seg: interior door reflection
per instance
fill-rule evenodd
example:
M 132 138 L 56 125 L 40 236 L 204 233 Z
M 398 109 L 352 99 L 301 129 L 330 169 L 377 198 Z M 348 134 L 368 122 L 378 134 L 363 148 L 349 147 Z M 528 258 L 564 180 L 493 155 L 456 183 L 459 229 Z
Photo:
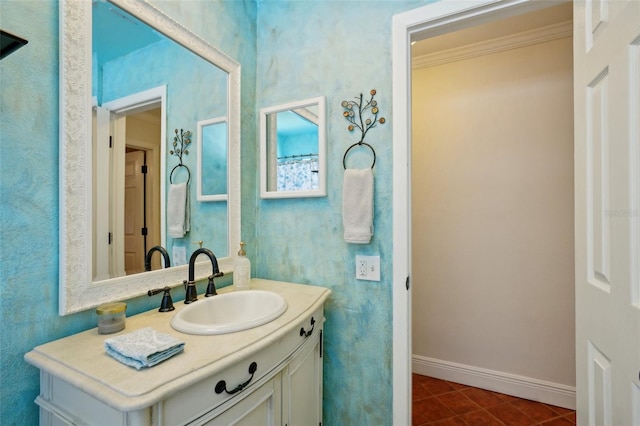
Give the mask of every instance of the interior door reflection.
M 106 127 L 108 131 L 96 131 L 97 138 L 96 145 L 112 146 L 109 150 L 95 156 L 94 183 L 94 280 L 98 280 L 144 272 L 144 260 L 148 248 L 159 245 L 161 240 L 160 219 L 160 138 L 161 108 L 153 108 L 149 110 L 118 114 L 108 112 L 95 122 L 97 127 Z M 152 269 L 161 268 L 161 261 L 158 255 L 152 259 Z M 104 178 L 103 170 L 109 171 Z M 112 140 L 99 140 L 108 137 Z M 106 119 L 108 123 L 100 123 Z

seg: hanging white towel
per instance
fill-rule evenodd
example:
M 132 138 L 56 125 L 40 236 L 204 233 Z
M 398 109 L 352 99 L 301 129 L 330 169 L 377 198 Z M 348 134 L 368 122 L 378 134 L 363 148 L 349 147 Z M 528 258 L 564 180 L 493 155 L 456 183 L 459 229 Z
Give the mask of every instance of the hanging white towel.
M 171 184 L 169 188 L 167 203 L 167 220 L 169 236 L 173 238 L 182 238 L 190 229 L 189 187 L 187 183 L 180 183 L 178 184 Z
M 346 169 L 344 173 L 343 184 L 343 215 L 344 237 L 345 241 L 349 243 L 360 244 L 368 244 L 373 234 L 373 170 L 369 168 L 367 169 Z

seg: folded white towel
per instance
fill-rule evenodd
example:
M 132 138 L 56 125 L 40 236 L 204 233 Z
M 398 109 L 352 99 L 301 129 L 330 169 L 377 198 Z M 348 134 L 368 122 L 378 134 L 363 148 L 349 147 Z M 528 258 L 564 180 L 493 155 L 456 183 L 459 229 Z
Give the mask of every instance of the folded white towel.
M 188 183 L 170 184 L 167 200 L 166 212 L 167 216 L 168 232 L 170 237 L 175 238 L 182 238 L 190 229 L 189 187 Z
M 138 370 L 150 367 L 159 363 L 183 351 L 185 343 L 169 335 L 158 332 L 150 327 L 146 327 L 130 333 L 110 338 L 105 340 L 105 346 L 107 354 L 119 361 Z
M 349 243 L 362 244 L 368 244 L 373 234 L 373 170 L 369 168 L 367 169 L 346 169 L 344 173 L 343 184 L 343 215 L 344 237 L 345 241 Z

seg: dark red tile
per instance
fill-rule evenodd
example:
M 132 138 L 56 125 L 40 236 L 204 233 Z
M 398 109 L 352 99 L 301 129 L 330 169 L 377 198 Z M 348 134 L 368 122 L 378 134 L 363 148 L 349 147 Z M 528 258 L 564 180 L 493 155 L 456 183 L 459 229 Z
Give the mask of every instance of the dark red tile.
M 505 402 L 509 402 L 520 399 L 520 398 L 513 396 L 505 394 L 499 393 L 495 393 Z
M 418 401 L 426 398 L 432 396 L 431 393 L 418 382 L 414 381 L 412 384 L 412 401 Z
M 441 420 L 431 423 L 427 424 L 430 426 L 468 426 L 468 424 L 458 416 L 454 416 L 456 417 L 452 417 Z
M 541 422 L 549 420 L 558 416 L 553 410 L 544 404 L 532 401 L 521 399 L 509 403 L 512 405 L 524 414 L 537 422 Z
M 486 410 L 503 423 L 510 426 L 529 426 L 535 424 L 534 420 L 524 414 L 512 405 L 508 403 L 503 403 L 490 407 L 486 408 Z
M 413 394 L 413 407 L 412 422 L 413 426 L 528 426 L 532 425 L 561 426 L 576 425 L 575 411 L 542 403 L 530 401 L 499 393 L 424 376 L 413 374 L 412 378 Z
M 462 414 L 471 411 L 477 410 L 481 408 L 479 405 L 472 401 L 460 392 L 451 392 L 440 395 L 436 398 L 452 411 L 457 414 Z
M 466 389 L 464 388 L 469 388 L 470 386 L 453 382 L 447 381 L 448 384 L 452 387 L 457 390 Z
M 453 412 L 443 404 L 435 397 L 431 397 L 417 402 L 413 405 L 413 420 L 416 421 L 432 422 L 454 416 L 455 413 Z
M 453 391 L 455 390 L 450 384 L 443 380 L 433 378 L 428 377 L 420 380 L 420 384 L 426 389 L 433 395 L 437 395 Z
M 565 415 L 576 412 L 573 410 L 569 409 L 548 404 L 543 404 L 548 407 L 555 412 L 561 415 Z
M 473 426 L 504 426 L 504 424 L 498 420 L 485 410 L 480 410 L 474 411 L 461 415 L 460 418 L 465 421 L 468 425 Z
M 459 391 L 470 399 L 475 402 L 479 405 L 483 407 L 488 407 L 499 404 L 505 402 L 498 393 L 477 388 L 470 388 Z
M 426 417 L 422 411 L 420 411 L 419 407 L 416 407 L 414 402 L 414 405 L 412 409 L 412 426 L 420 426 L 425 425 L 429 422 L 426 418 Z
M 539 425 L 544 426 L 571 426 L 575 424 L 563 417 L 559 417 L 545 422 L 539 423 Z
M 417 374 L 413 373 L 412 376 L 412 382 L 415 383 L 421 384 L 421 383 L 430 381 L 435 379 L 430 377 Z

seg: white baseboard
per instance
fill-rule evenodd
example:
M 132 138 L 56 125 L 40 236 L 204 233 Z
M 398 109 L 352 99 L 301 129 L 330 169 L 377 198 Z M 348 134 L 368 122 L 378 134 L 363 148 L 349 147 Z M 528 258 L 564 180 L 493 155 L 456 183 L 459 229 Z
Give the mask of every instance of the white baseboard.
M 574 410 L 576 406 L 576 391 L 575 387 L 560 384 L 502 372 L 488 369 L 425 357 L 418 355 L 412 355 L 412 369 L 413 373 L 419 374 L 480 388 Z

